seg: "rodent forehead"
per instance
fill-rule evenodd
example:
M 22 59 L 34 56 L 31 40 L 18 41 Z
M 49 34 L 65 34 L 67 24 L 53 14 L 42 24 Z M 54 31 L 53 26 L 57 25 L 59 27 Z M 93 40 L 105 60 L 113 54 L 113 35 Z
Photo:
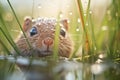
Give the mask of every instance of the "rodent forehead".
M 33 20 L 33 27 L 37 27 L 38 30 L 54 30 L 56 26 L 56 19 L 52 18 L 38 18 L 35 20 Z
M 44 25 L 42 26 L 46 25 L 45 26 L 49 25 L 47 26 L 51 25 L 55 25 L 57 20 L 53 18 L 36 18 L 38 19 L 33 19 L 32 22 L 36 25 Z
M 55 31 L 55 28 L 56 26 L 52 24 L 46 24 L 42 23 L 40 24 L 36 24 L 32 27 L 36 27 L 38 31 L 42 32 L 51 31 Z

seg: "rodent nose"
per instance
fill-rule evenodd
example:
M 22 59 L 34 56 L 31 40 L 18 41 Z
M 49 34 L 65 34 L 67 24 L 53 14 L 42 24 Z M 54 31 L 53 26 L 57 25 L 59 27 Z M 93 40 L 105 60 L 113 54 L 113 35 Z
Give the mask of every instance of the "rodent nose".
M 49 46 L 53 44 L 53 39 L 49 37 L 44 39 L 44 44 L 47 46 Z

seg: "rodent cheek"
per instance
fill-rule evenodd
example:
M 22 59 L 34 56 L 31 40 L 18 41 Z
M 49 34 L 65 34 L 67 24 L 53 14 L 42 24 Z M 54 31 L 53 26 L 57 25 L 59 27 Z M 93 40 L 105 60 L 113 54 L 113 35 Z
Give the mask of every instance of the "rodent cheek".
M 43 40 L 39 39 L 37 40 L 33 43 L 33 47 L 37 48 L 41 48 L 42 46 L 42 41 Z

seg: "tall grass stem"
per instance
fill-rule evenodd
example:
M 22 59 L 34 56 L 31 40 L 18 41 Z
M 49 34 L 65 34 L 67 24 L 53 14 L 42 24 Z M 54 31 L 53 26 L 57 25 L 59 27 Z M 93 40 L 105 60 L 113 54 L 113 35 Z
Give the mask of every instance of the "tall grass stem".
M 23 34 L 26 39 L 25 39 L 27 43 L 29 48 L 31 49 L 32 47 L 29 42 L 25 33 L 20 23 L 14 10 L 9 0 L 7 0 L 8 3 L 16 19 L 17 23 L 18 23 L 20 28 L 23 33 Z

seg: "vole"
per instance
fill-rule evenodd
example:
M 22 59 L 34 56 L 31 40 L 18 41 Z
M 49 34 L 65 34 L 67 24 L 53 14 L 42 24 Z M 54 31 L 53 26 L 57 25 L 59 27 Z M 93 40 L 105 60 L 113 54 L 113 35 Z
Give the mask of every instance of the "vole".
M 56 26 L 57 26 L 57 20 L 53 18 L 41 18 L 31 19 L 30 17 L 26 17 L 23 24 L 23 29 L 30 44 L 32 48 L 33 49 L 30 49 L 27 43 L 23 34 L 21 34 L 20 39 L 19 37 L 17 41 L 16 42 L 16 43 L 20 51 L 20 55 L 25 56 L 33 56 L 31 55 L 41 57 L 48 56 L 52 55 L 54 50 L 54 43 Z M 60 31 L 59 40 L 58 51 L 58 55 L 64 57 L 69 57 L 69 56 L 73 50 L 73 42 L 68 32 L 68 23 L 67 19 L 64 19 L 59 22 L 58 23 L 60 23 Z

